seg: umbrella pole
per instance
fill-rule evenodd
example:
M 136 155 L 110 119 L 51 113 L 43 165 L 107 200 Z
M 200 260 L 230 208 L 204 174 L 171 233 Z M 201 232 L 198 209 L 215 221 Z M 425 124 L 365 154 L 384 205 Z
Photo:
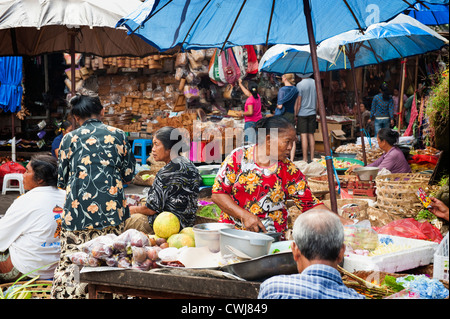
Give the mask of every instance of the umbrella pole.
M 70 32 L 70 46 L 71 66 L 71 91 L 73 97 L 75 94 L 76 89 L 75 82 L 75 32 Z
M 364 137 L 362 120 L 361 111 L 359 105 L 359 99 L 358 88 L 356 82 L 356 77 L 354 65 L 354 57 L 355 59 L 353 52 L 350 56 L 350 52 L 348 55 L 350 62 L 351 67 L 355 93 L 355 101 L 356 101 L 355 105 L 359 122 L 360 133 L 361 139 L 362 150 L 364 166 L 368 165 L 367 164 L 367 161 L 365 147 L 365 142 Z
M 337 206 L 333 165 L 329 140 L 328 129 L 326 119 L 325 105 L 324 104 L 323 93 L 320 76 L 317 53 L 317 48 L 312 23 L 311 12 L 309 4 L 309 0 L 303 0 L 305 18 L 306 18 L 307 29 L 311 54 L 311 58 L 314 74 L 315 83 L 319 105 L 319 111 L 325 151 L 325 156 L 327 173 L 330 197 L 331 210 L 337 214 L 338 213 Z
M 405 81 L 406 61 L 408 60 L 404 59 L 401 62 L 401 84 L 399 102 L 399 108 L 398 127 L 398 132 L 400 133 L 402 125 L 403 110 L 404 98 L 403 100 L 404 90 Z

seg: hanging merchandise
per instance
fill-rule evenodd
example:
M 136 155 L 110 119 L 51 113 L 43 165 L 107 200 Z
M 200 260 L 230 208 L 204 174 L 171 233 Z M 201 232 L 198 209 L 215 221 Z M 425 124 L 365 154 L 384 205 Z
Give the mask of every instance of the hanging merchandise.
M 237 46 L 232 48 L 236 62 L 239 68 L 240 72 L 239 78 L 242 79 L 243 79 L 246 77 L 247 73 L 246 68 L 247 70 L 247 65 L 244 53 L 244 49 L 240 46 Z
M 238 81 L 240 74 L 240 70 L 235 60 L 233 52 L 231 48 L 229 48 L 222 52 L 221 58 L 223 66 L 223 69 L 225 77 L 227 83 L 232 84 L 236 83 Z
M 256 53 L 254 47 L 251 45 L 245 45 L 245 48 L 247 52 L 247 73 L 250 74 L 256 74 L 258 71 L 258 61 Z
M 22 103 L 23 88 L 21 84 L 23 74 L 22 57 L 0 57 L 0 108 L 7 112 L 8 111 L 15 113 L 20 111 Z

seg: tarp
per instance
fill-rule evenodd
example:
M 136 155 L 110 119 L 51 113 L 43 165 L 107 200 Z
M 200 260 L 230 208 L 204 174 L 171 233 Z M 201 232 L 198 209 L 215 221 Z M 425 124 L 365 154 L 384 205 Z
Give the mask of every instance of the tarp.
M 22 70 L 23 70 L 22 57 L 0 57 L 0 108 L 7 112 L 11 112 L 16 113 L 21 109 L 21 104 L 23 89 L 21 84 L 23 75 Z

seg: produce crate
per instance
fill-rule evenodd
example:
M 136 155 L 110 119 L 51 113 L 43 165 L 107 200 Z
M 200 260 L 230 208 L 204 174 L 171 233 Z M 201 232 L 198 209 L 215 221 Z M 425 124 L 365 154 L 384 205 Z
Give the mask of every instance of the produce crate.
M 434 256 L 433 278 L 449 281 L 449 237 L 448 233 L 441 242 L 438 247 Z
M 427 265 L 433 262 L 434 254 L 438 246 L 437 243 L 422 240 L 406 238 L 397 236 L 379 235 L 379 238 L 390 237 L 395 245 L 405 245 L 410 246 L 410 248 L 386 254 L 373 256 L 366 256 L 353 254 L 349 254 L 344 257 L 344 263 L 343 268 L 350 272 L 361 271 L 371 271 L 369 270 L 395 273 Z

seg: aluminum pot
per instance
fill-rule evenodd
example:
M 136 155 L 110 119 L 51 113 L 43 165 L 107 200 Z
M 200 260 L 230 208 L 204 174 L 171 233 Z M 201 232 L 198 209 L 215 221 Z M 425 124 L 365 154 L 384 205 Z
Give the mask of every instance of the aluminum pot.
M 222 223 L 216 222 L 218 223 L 205 223 L 194 225 L 193 229 L 196 247 L 202 247 L 207 246 L 211 252 L 215 253 L 220 251 L 220 235 L 219 230 L 222 229 L 234 228 L 233 224 Z
M 251 257 L 256 258 L 268 254 L 271 246 L 271 244 L 274 240 L 274 238 L 263 233 L 258 233 L 254 232 L 235 229 L 220 229 L 220 249 L 222 256 L 233 254 L 225 247 L 229 245 L 236 248 Z

